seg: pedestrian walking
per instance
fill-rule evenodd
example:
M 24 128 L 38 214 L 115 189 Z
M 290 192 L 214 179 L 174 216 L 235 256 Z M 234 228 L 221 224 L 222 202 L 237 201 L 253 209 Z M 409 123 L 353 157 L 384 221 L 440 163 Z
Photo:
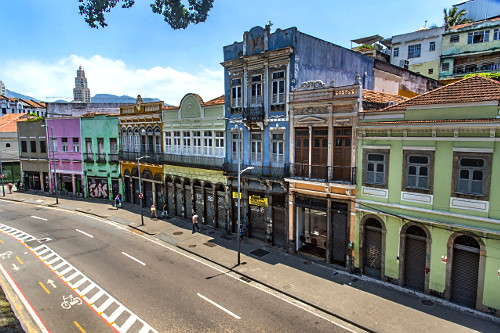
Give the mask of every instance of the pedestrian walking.
M 119 209 L 120 201 L 120 197 L 118 193 L 115 198 L 115 203 L 117 211 Z
M 196 232 L 195 231 L 195 229 L 196 227 L 199 232 L 200 230 L 200 229 L 198 225 L 198 216 L 195 211 L 194 213 L 193 211 L 192 218 L 192 222 L 193 226 L 192 233 Z
M 155 218 L 157 218 L 156 207 L 155 208 L 155 204 L 154 202 L 151 206 L 151 217 L 152 219 L 154 214 Z
M 161 215 L 166 218 L 170 218 L 169 217 L 167 209 L 168 207 L 167 203 L 163 203 L 165 204 L 163 205 Z
M 13 187 L 12 183 L 8 183 L 8 185 L 9 193 L 12 194 L 12 187 Z

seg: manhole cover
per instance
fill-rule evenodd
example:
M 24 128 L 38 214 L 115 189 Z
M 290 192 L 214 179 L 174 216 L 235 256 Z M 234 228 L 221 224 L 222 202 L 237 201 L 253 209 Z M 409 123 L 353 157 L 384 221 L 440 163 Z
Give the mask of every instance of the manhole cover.
M 203 244 L 209 247 L 214 247 L 218 245 L 210 242 L 207 242 Z
M 214 234 L 215 232 L 216 231 L 212 231 L 208 232 L 208 234 Z
M 312 263 L 309 261 L 304 261 L 303 263 L 306 265 L 310 265 Z
M 196 245 L 190 245 L 187 247 L 192 248 L 196 247 Z
M 232 238 L 225 235 L 222 235 L 221 238 L 225 240 L 232 240 Z
M 254 255 L 258 257 L 262 257 L 270 253 L 270 252 L 267 251 L 262 249 L 257 249 L 255 250 L 250 252 L 250 254 Z
M 433 306 L 434 304 L 435 303 L 429 300 L 423 299 L 425 300 L 421 300 L 421 303 L 424 305 L 429 306 Z
M 178 232 L 175 232 L 172 234 L 178 236 L 176 235 L 181 235 L 184 233 L 180 231 L 176 231 Z

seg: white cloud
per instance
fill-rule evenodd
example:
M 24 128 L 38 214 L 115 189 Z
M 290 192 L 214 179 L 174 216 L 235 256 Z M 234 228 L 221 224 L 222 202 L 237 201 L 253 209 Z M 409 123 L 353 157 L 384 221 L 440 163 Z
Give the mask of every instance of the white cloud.
M 76 71 L 80 65 L 84 68 L 91 94 L 107 93 L 117 95 L 127 95 L 135 97 L 139 94 L 143 97 L 153 97 L 158 98 L 169 104 L 178 105 L 184 95 L 191 92 L 199 94 L 206 101 L 219 96 L 223 94 L 223 68 L 217 68 L 211 69 L 200 66 L 196 72 L 181 72 L 169 67 L 155 67 L 147 69 L 135 69 L 127 66 L 125 62 L 96 55 L 86 59 L 75 54 L 52 63 L 44 63 L 37 61 L 11 61 L 0 68 L 0 78 L 10 90 L 42 100 L 53 101 L 53 97 L 72 100 Z

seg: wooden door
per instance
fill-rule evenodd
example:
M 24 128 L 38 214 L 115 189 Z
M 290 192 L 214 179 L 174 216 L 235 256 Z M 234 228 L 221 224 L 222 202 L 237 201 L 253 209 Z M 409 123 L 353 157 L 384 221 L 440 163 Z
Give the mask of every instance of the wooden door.
M 344 127 L 335 127 L 334 130 L 334 137 L 333 176 L 333 180 L 340 181 L 344 181 L 351 182 L 351 163 L 352 141 L 352 129 Z

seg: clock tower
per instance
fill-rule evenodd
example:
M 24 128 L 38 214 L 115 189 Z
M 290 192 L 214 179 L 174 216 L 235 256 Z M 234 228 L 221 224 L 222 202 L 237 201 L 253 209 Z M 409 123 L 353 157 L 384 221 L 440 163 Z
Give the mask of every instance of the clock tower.
M 88 87 L 87 80 L 85 76 L 85 72 L 82 68 L 81 65 L 77 71 L 77 75 L 75 78 L 75 87 L 73 91 L 74 97 L 74 98 L 73 102 L 86 103 L 90 103 L 91 101 L 90 91 Z

